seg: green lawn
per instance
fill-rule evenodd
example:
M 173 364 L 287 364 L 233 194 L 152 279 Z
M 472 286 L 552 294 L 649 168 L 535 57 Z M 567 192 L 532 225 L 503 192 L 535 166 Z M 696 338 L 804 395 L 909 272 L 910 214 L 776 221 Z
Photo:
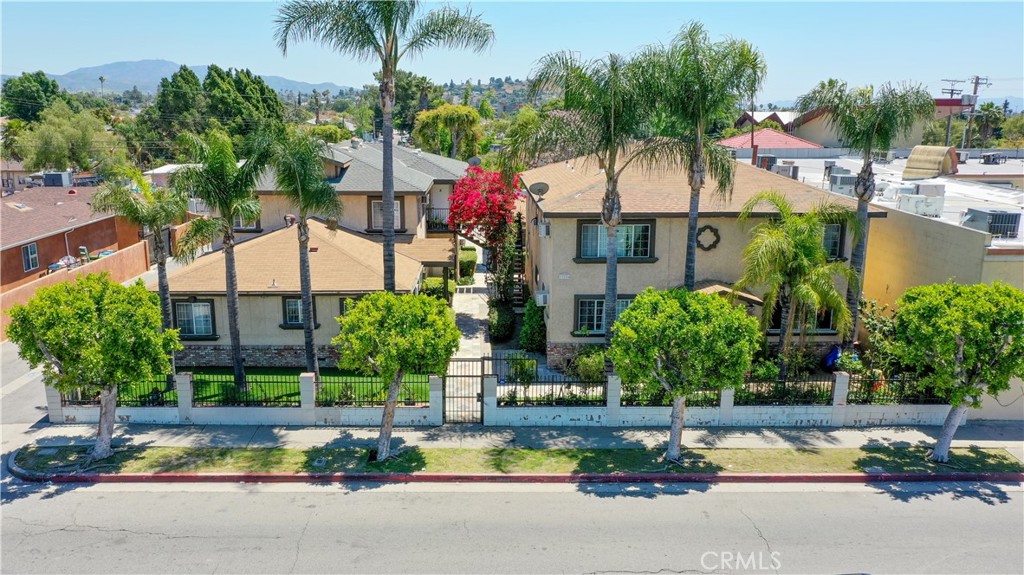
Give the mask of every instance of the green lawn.
M 406 448 L 400 450 L 398 456 L 384 463 L 367 463 L 367 450 L 352 448 L 315 448 L 307 450 L 292 449 L 152 447 L 132 448 L 119 451 L 95 471 L 130 473 L 167 472 L 369 472 L 508 473 L 602 473 L 651 472 L 750 473 L 754 472 L 807 473 L 856 472 L 880 468 L 887 472 L 1023 472 L 1024 465 L 1003 449 L 958 448 L 951 450 L 951 462 L 945 466 L 926 460 L 927 449 L 922 446 L 903 448 L 745 449 L 696 449 L 683 451 L 683 465 L 668 464 L 661 460 L 662 450 L 633 449 L 494 449 Z M 41 453 L 39 447 L 33 446 L 19 451 L 17 463 L 27 469 L 42 471 L 84 463 L 88 446 L 59 447 L 54 453 Z

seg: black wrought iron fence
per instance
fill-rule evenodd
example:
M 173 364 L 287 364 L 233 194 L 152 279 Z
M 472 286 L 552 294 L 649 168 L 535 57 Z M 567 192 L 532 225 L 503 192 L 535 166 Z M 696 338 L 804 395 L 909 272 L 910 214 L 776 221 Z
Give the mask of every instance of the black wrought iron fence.
M 195 373 L 193 377 L 193 407 L 301 407 L 299 375 L 246 375 L 246 384 L 242 386 L 235 385 L 233 374 L 203 374 Z
M 450 212 L 448 208 L 429 208 L 427 211 L 427 220 L 426 222 L 428 231 L 450 231 L 455 229 L 455 226 L 449 225 L 449 214 Z
M 143 382 L 118 385 L 117 407 L 176 407 L 178 403 L 177 391 L 168 389 L 168 377 L 162 375 Z M 99 394 L 89 394 L 79 390 L 75 390 L 61 394 L 61 406 L 99 406 Z
M 390 382 L 375 376 L 349 375 L 322 375 L 315 398 L 316 406 L 341 407 L 380 407 L 385 405 L 389 388 Z M 398 397 L 398 406 L 421 406 L 429 404 L 429 381 L 427 375 L 405 374 Z
M 621 401 L 621 406 L 652 407 L 672 406 L 672 397 L 663 387 L 650 384 L 627 384 L 623 382 Z M 686 407 L 720 407 L 720 394 L 718 390 L 710 389 L 702 389 L 689 394 L 686 399 Z
M 497 389 L 497 403 L 499 407 L 580 406 L 605 406 L 607 402 L 607 381 L 579 381 L 564 377 L 538 377 L 532 381 L 513 381 L 499 377 Z
M 834 385 L 834 380 L 832 375 L 790 380 L 762 382 L 753 382 L 749 381 L 735 391 L 734 400 L 734 406 L 779 405 L 830 405 L 832 401 Z
M 852 375 L 850 380 L 847 404 L 947 404 L 947 400 L 937 396 L 933 389 L 922 387 L 918 377 L 914 375 L 899 374 L 887 376 L 877 373 L 872 374 Z

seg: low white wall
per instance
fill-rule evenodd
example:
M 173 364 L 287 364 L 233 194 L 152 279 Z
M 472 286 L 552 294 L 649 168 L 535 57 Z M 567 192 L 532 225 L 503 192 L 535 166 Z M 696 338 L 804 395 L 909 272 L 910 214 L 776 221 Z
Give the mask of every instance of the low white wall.
M 832 406 L 734 406 L 732 410 L 733 414 L 733 426 L 748 427 L 826 427 L 832 425 Z
M 383 417 L 383 408 L 371 407 L 349 407 L 345 408 L 331 407 L 315 407 L 315 425 L 379 427 Z M 409 407 L 397 406 L 395 412 L 394 426 L 434 426 L 442 424 L 437 419 L 431 408 L 426 406 L 420 407 Z
M 668 427 L 670 423 L 671 407 L 621 407 L 619 411 L 620 415 L 619 426 L 626 427 Z M 684 426 L 708 427 L 720 425 L 720 409 L 716 407 L 686 407 L 684 414 Z
M 501 407 L 487 413 L 485 417 L 486 426 L 533 426 L 572 427 L 576 426 L 595 427 L 608 425 L 607 407 Z
M 982 399 L 981 408 L 969 410 L 967 418 L 971 420 L 1003 420 L 1024 421 L 1024 382 L 1019 377 L 1010 381 L 1010 388 L 995 397 L 986 394 Z
M 942 425 L 950 409 L 950 405 L 849 405 L 845 407 L 844 421 L 842 425 L 849 426 L 928 425 Z
M 180 424 L 178 407 L 118 407 L 115 413 L 115 423 Z M 91 406 L 64 406 L 62 410 L 62 423 L 99 423 L 99 408 Z

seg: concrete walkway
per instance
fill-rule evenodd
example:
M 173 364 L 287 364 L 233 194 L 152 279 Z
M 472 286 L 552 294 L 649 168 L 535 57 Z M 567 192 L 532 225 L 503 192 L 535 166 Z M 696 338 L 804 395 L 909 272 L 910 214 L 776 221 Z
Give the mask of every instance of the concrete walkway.
M 659 448 L 667 440 L 667 430 L 658 428 L 550 428 L 528 427 L 506 428 L 456 424 L 432 428 L 396 429 L 393 436 L 396 446 L 417 446 L 431 448 L 488 448 L 509 447 L 532 448 Z M 130 424 L 116 426 L 115 442 L 137 445 L 212 447 L 274 447 L 305 448 L 321 446 L 340 447 L 370 447 L 377 436 L 377 428 L 233 426 L 165 426 Z M 805 449 L 858 448 L 868 446 L 905 446 L 935 443 L 940 427 L 894 427 L 890 428 L 834 429 L 806 428 L 695 428 L 683 430 L 683 444 L 691 448 L 794 448 Z M 953 447 L 1005 448 L 1024 462 L 1024 422 L 975 422 L 959 428 Z M 45 445 L 81 444 L 92 441 L 96 425 L 44 425 L 27 430 L 18 438 L 25 443 L 35 442 Z
M 486 274 L 479 270 L 483 269 L 478 265 L 478 271 L 474 275 L 474 284 L 467 286 L 457 286 L 453 299 L 453 308 L 456 314 L 456 324 L 462 333 L 461 346 L 454 357 L 461 358 L 479 358 L 489 356 L 491 352 L 488 331 L 488 316 Z

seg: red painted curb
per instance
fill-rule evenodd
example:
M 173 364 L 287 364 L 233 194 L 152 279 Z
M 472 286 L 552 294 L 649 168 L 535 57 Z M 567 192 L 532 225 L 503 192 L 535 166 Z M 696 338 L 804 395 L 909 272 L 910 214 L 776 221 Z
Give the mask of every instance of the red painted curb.
M 1024 482 L 1024 472 L 961 473 L 824 473 L 820 474 L 752 473 L 736 473 L 714 474 L 709 473 L 549 474 L 467 474 L 445 473 L 218 473 L 85 474 L 75 475 L 48 474 L 25 470 L 14 463 L 18 450 L 9 455 L 8 466 L 13 475 L 26 481 L 64 483 L 349 483 L 369 482 L 390 483 L 581 483 L 870 483 L 975 481 L 998 482 Z

